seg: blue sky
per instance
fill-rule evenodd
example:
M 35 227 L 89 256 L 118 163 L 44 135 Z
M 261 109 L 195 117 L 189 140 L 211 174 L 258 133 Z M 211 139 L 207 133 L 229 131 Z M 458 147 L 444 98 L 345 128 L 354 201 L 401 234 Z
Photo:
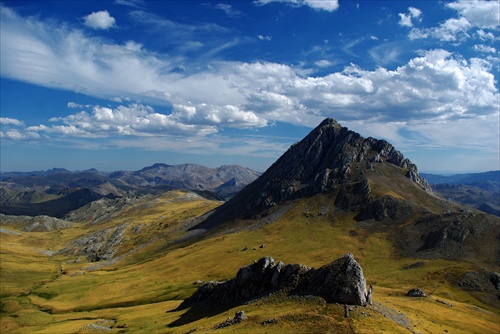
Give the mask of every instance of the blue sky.
M 1 145 L 0 167 L 2 171 L 28 171 L 61 167 L 73 170 L 95 168 L 106 171 L 138 169 L 156 162 L 172 164 L 197 163 L 212 167 L 233 163 L 264 171 L 292 144 L 300 140 L 325 118 L 330 117 L 363 135 L 386 139 L 418 165 L 421 171 L 455 173 L 500 169 L 499 56 L 500 4 L 496 1 L 357 1 L 313 0 L 201 1 L 153 1 L 131 0 L 99 1 L 16 1 L 1 1 L 0 63 Z

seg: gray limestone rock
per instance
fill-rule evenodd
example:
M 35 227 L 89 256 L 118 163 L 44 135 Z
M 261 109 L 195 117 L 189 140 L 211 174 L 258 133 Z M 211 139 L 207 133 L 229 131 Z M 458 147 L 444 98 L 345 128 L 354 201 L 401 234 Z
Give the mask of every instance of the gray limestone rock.
M 92 262 L 96 262 L 104 259 L 107 260 L 113 258 L 122 242 L 127 228 L 127 224 L 122 224 L 122 225 L 115 227 L 104 229 L 78 239 L 71 241 L 67 247 L 59 251 L 60 254 L 82 255 L 87 257 Z
M 197 291 L 180 305 L 179 310 L 194 306 L 201 307 L 220 307 L 238 304 L 279 291 L 289 295 L 297 294 L 314 295 L 324 298 L 328 302 L 335 302 L 353 305 L 364 305 L 366 301 L 366 282 L 361 268 L 351 253 L 346 255 L 316 270 L 299 264 L 291 264 L 285 265 L 281 262 L 276 263 L 272 257 L 265 257 L 248 266 L 241 268 L 233 279 L 223 282 L 207 282 L 200 286 Z
M 306 291 L 314 295 L 322 297 L 328 302 L 332 302 L 343 303 L 351 305 L 364 305 L 366 302 L 366 283 L 361 266 L 355 260 L 352 254 L 349 253 L 344 256 L 336 260 L 331 263 L 311 272 L 308 278 Z

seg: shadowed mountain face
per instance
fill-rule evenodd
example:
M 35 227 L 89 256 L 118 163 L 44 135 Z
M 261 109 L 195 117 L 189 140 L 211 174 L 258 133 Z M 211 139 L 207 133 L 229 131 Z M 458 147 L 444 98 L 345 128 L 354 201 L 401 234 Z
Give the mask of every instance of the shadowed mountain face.
M 326 119 L 300 142 L 295 144 L 266 171 L 261 177 L 245 188 L 233 198 L 216 211 L 202 226 L 207 229 L 223 221 L 241 218 L 249 218 L 270 208 L 286 201 L 323 192 L 327 192 L 346 187 L 359 178 L 361 172 L 374 169 L 374 164 L 390 164 L 400 169 L 411 183 L 423 190 L 430 192 L 430 187 L 426 180 L 419 176 L 416 165 L 406 158 L 389 143 L 385 141 L 372 138 L 364 138 L 360 135 L 342 126 L 333 119 Z

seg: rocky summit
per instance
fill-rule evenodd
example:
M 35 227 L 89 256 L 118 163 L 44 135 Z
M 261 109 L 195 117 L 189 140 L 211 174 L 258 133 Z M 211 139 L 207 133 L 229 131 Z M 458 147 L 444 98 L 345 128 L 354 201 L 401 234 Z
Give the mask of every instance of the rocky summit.
M 494 217 L 464 208 L 433 193 L 427 181 L 419 174 L 417 166 L 385 140 L 366 138 L 342 126 L 333 119 L 326 119 L 302 140 L 292 146 L 262 175 L 217 209 L 203 221 L 190 229 L 204 233 L 225 233 L 247 229 L 254 229 L 278 220 L 296 205 L 297 201 L 316 196 L 318 200 L 324 197 L 325 203 L 317 215 L 334 217 L 343 214 L 353 215 L 354 220 L 366 231 L 387 233 L 396 247 L 396 251 L 402 256 L 472 260 L 478 258 L 497 262 L 499 249 L 497 241 L 499 237 L 498 227 L 499 221 Z
M 315 194 L 344 188 L 353 182 L 353 174 L 368 170 L 373 170 L 376 164 L 390 164 L 402 170 L 408 181 L 425 191 L 431 192 L 431 188 L 426 180 L 420 176 L 416 165 L 406 158 L 387 141 L 363 137 L 359 134 L 342 126 L 335 120 L 327 118 L 301 141 L 293 145 L 260 177 L 241 191 L 212 215 L 204 226 L 209 228 L 222 221 L 240 218 L 250 218 L 263 211 L 286 201 Z

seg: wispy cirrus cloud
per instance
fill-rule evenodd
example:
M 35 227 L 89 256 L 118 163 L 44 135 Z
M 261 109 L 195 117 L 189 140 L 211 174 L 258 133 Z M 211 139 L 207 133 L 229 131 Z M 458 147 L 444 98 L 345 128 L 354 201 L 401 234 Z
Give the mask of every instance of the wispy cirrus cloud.
M 214 23 L 197 24 L 183 23 L 170 20 L 145 10 L 135 10 L 129 13 L 130 18 L 138 24 L 147 27 L 147 32 L 155 41 L 155 47 L 163 50 L 163 52 L 175 55 L 174 58 L 181 59 L 185 57 L 189 57 L 193 63 L 197 60 L 201 63 L 207 63 L 207 57 L 212 57 L 221 53 L 229 47 L 233 47 L 251 41 L 251 39 L 238 36 L 235 36 L 234 31 Z M 186 69 L 186 67 L 181 68 Z
M 338 0 L 257 0 L 253 3 L 260 5 L 265 5 L 269 3 L 275 2 L 280 3 L 285 3 L 289 5 L 298 7 L 303 6 L 307 6 L 312 8 L 316 10 L 322 10 L 331 12 L 337 10 L 339 6 Z
M 228 17 L 237 18 L 235 17 L 240 17 L 243 13 L 235 8 L 229 4 L 223 3 L 220 3 L 213 5 L 214 10 L 215 9 L 222 10 Z
M 145 5 L 143 0 L 115 0 L 115 2 L 117 5 L 121 5 L 136 8 L 143 8 Z

